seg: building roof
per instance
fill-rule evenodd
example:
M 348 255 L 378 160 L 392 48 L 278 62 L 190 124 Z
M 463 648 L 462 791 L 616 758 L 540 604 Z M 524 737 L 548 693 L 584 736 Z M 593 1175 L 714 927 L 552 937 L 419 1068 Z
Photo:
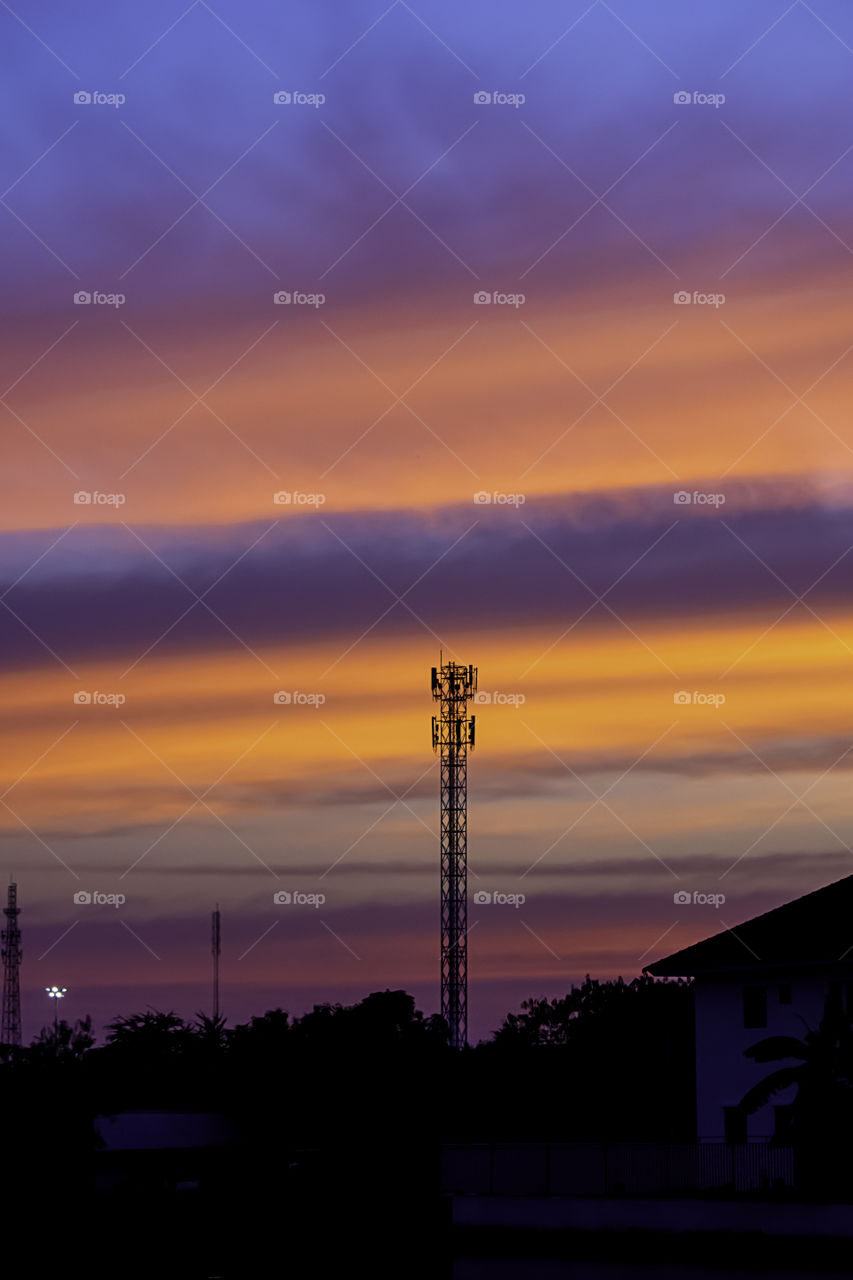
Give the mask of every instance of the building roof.
M 656 976 L 690 976 L 710 971 L 751 969 L 780 965 L 853 965 L 853 874 L 688 947 L 645 967 L 644 972 Z

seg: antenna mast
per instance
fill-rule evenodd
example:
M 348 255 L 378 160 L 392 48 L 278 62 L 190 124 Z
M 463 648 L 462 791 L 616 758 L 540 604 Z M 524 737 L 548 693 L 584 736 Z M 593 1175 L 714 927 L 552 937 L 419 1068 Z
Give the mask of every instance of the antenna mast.
M 219 1019 L 220 1014 L 219 968 L 220 954 L 220 912 L 218 902 L 212 914 L 212 938 L 211 951 L 213 963 L 213 1020 Z
M 20 966 L 22 958 L 21 936 L 18 920 L 20 910 L 17 905 L 17 885 L 13 882 L 8 885 L 7 906 L 2 910 L 8 922 L 0 934 L 1 950 L 4 972 L 4 980 L 2 1002 L 2 1016 L 0 1020 L 0 1043 L 15 1046 L 21 1046 Z
M 477 669 L 452 662 L 444 663 L 442 654 L 439 668 L 432 668 L 432 692 L 434 700 L 440 703 L 439 715 L 432 719 L 432 748 L 441 752 L 440 796 L 441 817 L 441 1012 L 448 1029 L 448 1042 L 454 1049 L 467 1046 L 467 748 L 474 748 L 475 717 L 468 717 L 468 703 L 477 690 Z

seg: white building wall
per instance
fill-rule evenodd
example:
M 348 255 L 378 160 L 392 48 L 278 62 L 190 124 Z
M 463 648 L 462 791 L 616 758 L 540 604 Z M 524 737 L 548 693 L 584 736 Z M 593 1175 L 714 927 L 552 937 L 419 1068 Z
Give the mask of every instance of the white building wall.
M 726 978 L 697 976 L 695 983 L 697 1129 L 699 1140 L 722 1140 L 724 1136 L 724 1108 L 737 1105 L 750 1088 L 780 1066 L 796 1065 L 793 1059 L 771 1063 L 756 1063 L 743 1055 L 748 1047 L 772 1035 L 789 1035 L 801 1040 L 807 1027 L 816 1029 L 823 1015 L 829 983 L 827 977 L 780 974 L 765 982 L 757 981 L 746 974 Z M 793 1101 L 797 1091 L 794 1086 L 776 1095 L 764 1108 L 748 1118 L 748 1138 L 772 1137 L 775 1126 L 774 1105 L 786 1105 Z M 746 985 L 767 987 L 767 1026 L 763 1028 L 744 1028 L 743 990 Z M 781 983 L 791 983 L 792 1004 L 781 1004 L 778 996 Z

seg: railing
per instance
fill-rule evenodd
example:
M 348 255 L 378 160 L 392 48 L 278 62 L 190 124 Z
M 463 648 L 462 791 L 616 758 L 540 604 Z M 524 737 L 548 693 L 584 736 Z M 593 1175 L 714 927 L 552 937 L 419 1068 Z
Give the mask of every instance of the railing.
M 794 1186 L 794 1158 L 792 1149 L 753 1143 L 743 1145 L 709 1142 L 692 1144 L 544 1143 L 453 1144 L 442 1147 L 441 1188 L 444 1193 L 492 1195 L 601 1196 L 612 1194 L 658 1194 L 721 1190 L 750 1191 Z

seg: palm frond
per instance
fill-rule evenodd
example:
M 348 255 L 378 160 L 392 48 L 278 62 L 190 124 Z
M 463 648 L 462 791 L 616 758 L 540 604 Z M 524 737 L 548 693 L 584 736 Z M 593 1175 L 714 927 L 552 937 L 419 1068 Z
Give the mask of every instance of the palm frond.
M 758 1083 L 749 1090 L 739 1104 L 739 1108 L 748 1114 L 752 1114 L 767 1103 L 771 1097 L 794 1084 L 800 1084 L 802 1077 L 802 1066 L 780 1068 Z
M 808 1047 L 803 1041 L 791 1036 L 770 1036 L 744 1050 L 746 1056 L 757 1062 L 766 1062 L 789 1058 L 793 1058 L 804 1061 L 810 1056 Z

